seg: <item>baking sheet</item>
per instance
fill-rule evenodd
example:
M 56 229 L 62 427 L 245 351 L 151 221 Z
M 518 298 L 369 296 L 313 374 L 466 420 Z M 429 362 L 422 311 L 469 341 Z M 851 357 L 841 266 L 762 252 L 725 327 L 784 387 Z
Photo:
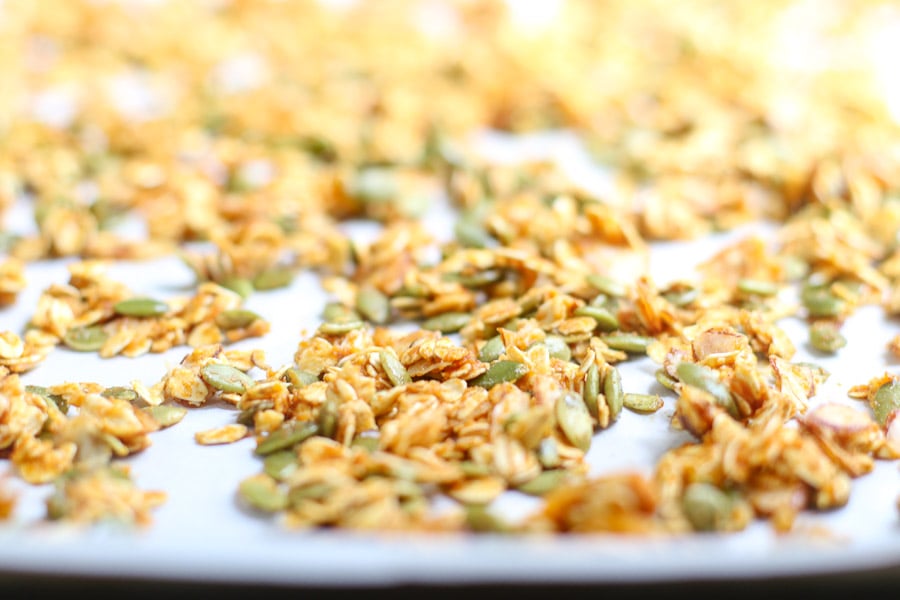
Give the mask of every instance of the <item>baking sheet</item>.
M 647 539 L 608 535 L 522 538 L 502 535 L 432 534 L 409 535 L 287 530 L 276 521 L 243 511 L 235 499 L 238 482 L 261 469 L 250 438 L 231 445 L 204 447 L 193 442 L 196 431 L 235 422 L 235 408 L 218 405 L 192 409 L 179 425 L 151 434 L 152 446 L 127 460 L 138 487 L 166 492 L 169 500 L 154 512 L 153 526 L 139 531 L 108 525 L 87 529 L 43 521 L 50 486 L 30 486 L 13 477 L 10 483 L 21 496 L 12 519 L 0 526 L 0 571 L 126 577 L 205 582 L 232 582 L 301 585 L 382 585 L 406 583 L 569 582 L 634 582 L 806 575 L 900 565 L 900 540 L 896 502 L 900 489 L 898 462 L 877 461 L 875 471 L 854 481 L 849 505 L 825 514 L 802 513 L 790 534 L 778 534 L 765 522 L 754 523 L 744 532 Z M 621 365 L 626 391 L 662 393 L 666 407 L 652 415 L 639 415 L 626 410 L 612 427 L 595 435 L 587 460 L 594 475 L 634 469 L 648 475 L 663 452 L 691 438 L 669 427 L 675 399 L 654 381 L 655 364 L 645 358 Z M 885 320 L 879 308 L 866 307 L 850 317 L 844 328 L 849 344 L 833 357 L 816 356 L 805 346 L 805 324 L 790 319 L 782 323 L 799 349 L 795 360 L 816 361 L 832 373 L 811 403 L 831 400 L 862 406 L 847 397 L 847 389 L 895 367 L 884 346 L 898 331 L 897 323 Z M 289 363 L 299 341 L 319 325 L 321 307 L 329 298 L 312 273 L 302 273 L 289 288 L 252 294 L 245 305 L 270 320 L 274 327 L 265 337 L 238 342 L 235 348 L 263 348 L 272 365 Z M 151 385 L 188 352 L 187 347 L 135 358 L 103 359 L 58 348 L 37 368 L 23 376 L 24 383 L 44 385 L 66 381 L 96 381 L 106 385 L 126 385 L 135 378 Z M 492 134 L 474 141 L 486 154 L 506 160 L 543 156 L 561 163 L 578 181 L 602 194 L 610 179 L 591 167 L 573 137 L 558 132 L 517 141 Z M 693 277 L 693 265 L 728 243 L 752 234 L 771 235 L 771 225 L 755 224 L 707 239 L 654 246 L 649 271 L 656 282 Z M 189 294 L 194 276 L 177 258 L 114 264 L 109 274 L 139 293 L 161 298 Z M 0 313 L 0 329 L 22 330 L 40 294 L 50 283 L 67 281 L 66 260 L 36 262 L 27 266 L 28 286 L 14 306 Z M 436 199 L 424 222 L 440 240 L 448 238 L 452 213 L 446 203 Z M 498 510 L 510 518 L 519 518 L 538 506 L 534 499 L 511 491 L 498 502 Z M 378 229 L 369 223 L 349 223 L 346 231 L 358 239 L 371 239 Z M 13 229 L 29 228 L 29 207 L 24 203 L 13 213 Z

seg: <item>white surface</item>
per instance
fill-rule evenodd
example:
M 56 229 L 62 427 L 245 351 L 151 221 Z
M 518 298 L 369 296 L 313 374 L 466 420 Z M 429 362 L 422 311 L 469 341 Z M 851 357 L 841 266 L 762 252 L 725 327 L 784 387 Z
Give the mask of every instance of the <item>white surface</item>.
M 823 573 L 900 564 L 900 541 L 895 500 L 900 492 L 897 462 L 878 462 L 874 472 L 854 481 L 849 506 L 827 514 L 803 513 L 791 534 L 777 535 L 766 522 L 755 523 L 746 531 L 725 536 L 699 535 L 676 539 L 640 539 L 603 535 L 586 537 L 518 538 L 500 536 L 361 534 L 333 531 L 299 532 L 284 530 L 276 522 L 243 512 L 234 501 L 239 480 L 261 469 L 250 438 L 229 446 L 201 447 L 192 441 L 195 431 L 234 422 L 235 410 L 221 405 L 190 410 L 185 420 L 173 428 L 152 434 L 153 446 L 127 461 L 140 488 L 166 491 L 169 500 L 154 513 L 154 524 L 146 530 L 134 531 L 107 527 L 82 531 L 42 520 L 48 487 L 14 483 L 22 495 L 12 522 L 0 525 L 0 570 L 112 576 L 132 576 L 210 582 L 255 582 L 306 585 L 387 584 L 415 582 L 501 582 L 505 581 L 628 582 Z M 847 401 L 846 388 L 865 381 L 891 367 L 884 346 L 899 328 L 874 308 L 861 310 L 846 323 L 849 344 L 835 357 L 810 356 L 805 346 L 805 325 L 790 320 L 784 324 L 798 348 L 797 360 L 815 360 L 833 374 L 814 401 Z M 666 407 L 654 415 L 641 416 L 625 410 L 617 424 L 595 436 L 588 458 L 593 474 L 636 468 L 649 475 L 658 456 L 689 438 L 668 428 L 675 398 L 665 392 Z M 270 364 L 288 364 L 300 339 L 318 325 L 321 307 L 327 298 L 312 274 L 304 273 L 287 289 L 253 294 L 246 305 L 274 323 L 266 337 L 241 341 L 235 348 L 265 348 Z M 59 348 L 23 379 L 29 385 L 70 381 L 97 381 L 105 385 L 126 385 L 135 378 L 152 385 L 189 350 L 181 347 L 160 355 L 104 360 Z M 110 274 L 141 293 L 159 297 L 189 293 L 192 275 L 177 259 L 117 265 Z M 654 252 L 650 267 L 657 281 L 692 275 L 691 265 L 710 255 L 715 248 L 752 230 L 742 229 L 720 237 L 689 244 L 669 244 Z M 15 306 L 0 313 L 0 329 L 21 330 L 30 315 L 37 297 L 48 284 L 67 280 L 64 262 L 42 262 L 27 267 L 28 287 Z M 661 391 L 652 376 L 656 366 L 647 358 L 622 365 L 624 384 L 629 392 Z M 513 517 L 534 508 L 535 500 L 512 492 L 500 505 Z M 440 205 L 425 221 L 443 238 L 447 238 L 447 208 Z M 563 135 L 559 156 L 571 156 L 571 148 Z

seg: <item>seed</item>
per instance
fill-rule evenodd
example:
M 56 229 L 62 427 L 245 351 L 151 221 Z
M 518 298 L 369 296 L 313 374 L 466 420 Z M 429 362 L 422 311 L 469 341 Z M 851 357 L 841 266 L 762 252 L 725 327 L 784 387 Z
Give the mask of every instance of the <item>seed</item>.
M 250 298 L 254 290 L 253 282 L 246 278 L 234 277 L 228 277 L 220 283 L 221 286 L 234 292 L 241 296 L 244 299 Z
M 356 299 L 356 309 L 363 317 L 374 323 L 381 324 L 388 321 L 390 314 L 390 305 L 389 298 L 378 290 L 371 287 L 364 287 L 359 290 Z
M 548 349 L 550 357 L 559 359 L 560 360 L 569 361 L 571 358 L 571 350 L 569 346 L 561 336 L 555 335 L 546 335 L 544 342 Z
M 619 328 L 619 324 L 618 320 L 614 315 L 604 308 L 595 306 L 581 306 L 573 312 L 577 316 L 586 316 L 595 320 L 600 330 L 605 332 L 614 331 Z
M 710 394 L 720 406 L 724 407 L 733 417 L 737 418 L 737 411 L 735 403 L 730 391 L 719 379 L 717 373 L 711 369 L 691 362 L 683 361 L 678 364 L 676 371 L 679 380 L 685 384 L 698 388 Z
M 70 349 L 81 352 L 91 352 L 100 350 L 108 339 L 107 333 L 99 326 L 90 326 L 86 327 L 78 327 L 67 330 L 63 337 L 63 343 Z
M 258 474 L 242 480 L 239 486 L 239 496 L 246 504 L 255 509 L 264 512 L 271 513 L 283 510 L 288 506 L 287 494 L 279 488 L 278 483 L 268 475 Z
M 363 430 L 354 438 L 351 444 L 352 447 L 359 447 L 371 452 L 378 450 L 380 442 L 380 433 L 377 429 Z
M 590 413 L 581 396 L 573 392 L 566 392 L 557 399 L 555 406 L 555 412 L 558 424 L 569 441 L 576 447 L 586 452 L 590 446 L 593 433 L 593 424 Z
M 658 383 L 667 389 L 675 391 L 678 381 L 672 377 L 662 368 L 656 370 L 655 377 Z
M 232 366 L 219 363 L 211 363 L 201 368 L 200 373 L 200 377 L 208 384 L 214 388 L 227 393 L 242 393 L 254 385 L 254 380 L 242 371 Z
M 472 289 L 479 289 L 495 283 L 499 281 L 503 278 L 503 272 L 498 270 L 484 270 L 471 274 L 454 274 L 451 279 L 458 282 L 465 287 Z
M 536 496 L 541 496 L 555 489 L 567 479 L 568 473 L 564 470 L 547 470 L 542 472 L 534 478 L 525 483 L 518 486 L 517 490 L 526 494 Z
M 482 347 L 478 357 L 481 362 L 492 362 L 498 359 L 505 351 L 505 347 L 501 336 L 497 335 L 488 340 Z
M 714 531 L 726 522 L 733 509 L 733 502 L 727 494 L 713 485 L 707 483 L 698 482 L 687 485 L 682 500 L 682 507 L 687 518 L 696 531 Z
M 288 494 L 289 506 L 296 507 L 308 501 L 322 500 L 332 494 L 335 489 L 333 485 L 326 483 L 311 483 L 300 486 L 291 488 Z
M 289 285 L 293 281 L 294 273 L 292 270 L 285 268 L 275 268 L 263 271 L 254 277 L 252 281 L 252 285 L 255 290 L 265 291 L 285 287 Z
M 250 310 L 238 308 L 226 310 L 216 315 L 215 322 L 218 327 L 224 330 L 229 330 L 247 327 L 262 317 Z
M 558 451 L 558 445 L 555 439 L 551 437 L 542 439 L 537 449 L 538 460 L 544 468 L 553 468 L 560 465 L 560 459 Z
M 509 524 L 489 511 L 486 505 L 480 504 L 474 504 L 465 506 L 466 522 L 467 526 L 473 531 L 477 532 L 494 533 L 506 533 L 512 530 Z
M 323 307 L 322 317 L 325 321 L 335 323 L 350 321 L 356 321 L 362 318 L 360 314 L 353 309 L 338 302 L 329 302 Z
M 660 396 L 652 394 L 625 393 L 623 397 L 623 403 L 624 407 L 635 412 L 647 414 L 655 412 L 661 408 L 664 404 Z
M 654 338 L 650 337 L 627 333 L 615 333 L 606 335 L 600 338 L 610 348 L 633 354 L 639 354 L 646 353 L 648 345 L 653 342 Z
M 673 305 L 677 307 L 684 307 L 689 305 L 695 301 L 699 295 L 699 290 L 696 288 L 688 286 L 678 286 L 663 293 L 662 296 Z
M 293 472 L 297 469 L 296 454 L 289 450 L 284 450 L 269 455 L 264 458 L 263 467 L 265 473 L 277 481 L 282 481 Z
M 743 294 L 768 297 L 775 296 L 778 292 L 778 286 L 772 282 L 746 278 L 742 278 L 737 283 L 737 290 Z
M 492 245 L 496 241 L 489 233 L 477 215 L 467 213 L 460 216 L 456 221 L 454 225 L 454 234 L 457 241 L 463 246 L 467 248 L 486 248 Z
M 828 353 L 834 353 L 847 344 L 847 340 L 841 333 L 838 325 L 832 321 L 822 320 L 814 322 L 810 327 L 809 332 L 809 344 L 817 351 Z
M 304 387 L 318 381 L 318 377 L 316 374 L 296 368 L 288 368 L 285 372 L 282 378 L 290 383 L 291 386 L 295 388 Z
M 620 414 L 624 404 L 624 393 L 621 379 L 621 375 L 617 368 L 611 367 L 606 372 L 603 379 L 603 391 L 610 415 L 610 420 L 615 420 Z
M 583 385 L 582 395 L 584 402 L 592 416 L 596 418 L 598 415 L 598 402 L 600 390 L 600 381 L 601 379 L 599 369 L 595 362 L 589 368 L 585 375 L 584 386 Z
M 176 424 L 182 420 L 187 413 L 186 407 L 171 405 L 158 405 L 143 408 L 142 410 L 150 415 L 162 428 L 166 428 Z
M 128 402 L 135 402 L 138 398 L 138 394 L 131 388 L 120 386 L 112 386 L 104 389 L 101 393 L 102 396 L 113 399 L 124 400 Z
M 469 386 L 479 386 L 488 389 L 500 383 L 509 382 L 513 382 L 517 380 L 528 372 L 528 367 L 521 363 L 515 361 L 505 360 L 501 360 L 493 363 L 489 369 L 469 382 Z
M 401 362 L 389 351 L 382 349 L 379 353 L 381 364 L 388 378 L 394 386 L 404 385 L 410 383 L 411 379 L 407 371 Z
M 846 306 L 845 302 L 831 293 L 827 288 L 820 286 L 814 286 L 806 285 L 801 293 L 801 300 L 809 316 L 815 318 L 831 318 L 839 316 L 844 310 Z
M 596 274 L 588 274 L 586 278 L 587 283 L 603 294 L 613 297 L 623 297 L 628 293 L 625 285 L 607 276 Z
M 250 427 L 254 426 L 255 418 L 256 414 L 261 411 L 270 409 L 274 407 L 274 402 L 270 400 L 255 402 L 255 403 L 242 410 L 238 415 L 236 420 L 240 424 Z
M 900 381 L 891 381 L 884 384 L 877 390 L 872 399 L 872 403 L 875 419 L 879 424 L 884 425 L 891 413 L 895 410 L 900 409 Z
M 46 401 L 51 402 L 65 415 L 68 411 L 68 403 L 62 396 L 55 394 L 51 394 L 47 388 L 42 386 L 26 385 L 25 388 L 26 392 L 38 395 L 44 398 Z
M 490 466 L 472 461 L 462 461 L 457 465 L 465 476 L 474 478 L 487 476 L 491 474 Z
M 326 322 L 321 324 L 318 329 L 319 333 L 327 335 L 344 335 L 352 331 L 363 328 L 366 324 L 360 320 L 350 320 L 352 321 L 340 322 Z
M 366 203 L 386 202 L 394 199 L 397 194 L 397 185 L 393 174 L 389 169 L 378 167 L 366 167 L 360 169 L 348 187 L 348 192 L 350 196 Z
M 319 432 L 317 423 L 306 421 L 294 421 L 284 424 L 278 429 L 272 432 L 263 440 L 258 444 L 255 452 L 257 455 L 264 456 L 282 450 L 291 448 Z
M 443 333 L 453 333 L 458 331 L 471 321 L 471 316 L 469 313 L 457 312 L 447 312 L 428 319 L 422 323 L 422 328 L 428 330 L 439 331 Z
M 339 416 L 339 402 L 336 396 L 330 395 L 326 395 L 325 401 L 320 405 L 317 417 L 318 434 L 328 438 L 333 438 L 337 428 Z
M 164 302 L 150 298 L 131 298 L 117 303 L 113 306 L 113 310 L 118 314 L 123 316 L 138 317 L 154 317 L 162 315 L 169 311 L 169 306 Z

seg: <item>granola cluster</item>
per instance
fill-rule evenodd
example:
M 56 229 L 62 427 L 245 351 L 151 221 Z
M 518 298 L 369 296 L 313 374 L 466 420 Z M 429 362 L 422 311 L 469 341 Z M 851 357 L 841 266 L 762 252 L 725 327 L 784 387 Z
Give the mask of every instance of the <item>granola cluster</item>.
M 900 456 L 900 375 L 884 372 L 849 390 L 862 406 L 817 396 L 829 373 L 796 358 L 798 343 L 832 356 L 848 343 L 841 330 L 856 310 L 875 305 L 889 318 L 900 314 L 900 128 L 884 99 L 878 72 L 852 65 L 801 71 L 779 60 L 778 50 L 799 9 L 787 0 L 738 3 L 692 2 L 675 11 L 664 0 L 569 0 L 539 28 L 524 26 L 514 5 L 499 0 L 385 1 L 330 7 L 313 2 L 125 3 L 9 0 L 2 5 L 0 56 L 4 147 L 0 152 L 0 311 L 15 305 L 27 284 L 26 269 L 39 261 L 67 261 L 69 278 L 43 290 L 24 329 L 0 331 L 0 453 L 27 483 L 55 483 L 46 516 L 90 523 L 110 518 L 145 525 L 166 493 L 141 491 L 132 483 L 127 458 L 150 447 L 154 431 L 177 424 L 189 410 L 214 403 L 234 409 L 235 422 L 194 434 L 197 444 L 218 445 L 253 438 L 261 472 L 239 483 L 239 502 L 290 527 L 649 534 L 742 530 L 757 518 L 789 531 L 799 513 L 844 507 L 855 479 Z M 673 399 L 672 425 L 692 441 L 667 450 L 650 471 L 592 474 L 587 457 L 595 437 L 614 427 L 624 410 L 646 415 L 661 410 L 664 395 Z M 611 175 L 606 193 L 577 182 L 561 165 L 538 159 L 497 165 L 467 141 L 484 128 L 514 134 L 566 128 Z M 315 273 L 330 296 L 316 330 L 300 334 L 294 355 L 272 365 L 261 349 L 231 349 L 232 343 L 266 336 L 280 317 L 247 311 L 244 299 L 276 289 L 302 304 L 292 280 L 299 272 Z M 187 354 L 150 385 L 67 382 L 40 388 L 21 381 L 52 352 L 81 352 L 98 360 L 166 352 L 181 346 Z M 695 240 L 763 219 L 776 227 L 774 236 L 742 238 L 700 262 L 692 280 L 654 281 L 649 268 L 653 244 Z M 177 255 L 196 280 L 189 296 L 160 299 L 143 296 L 107 275 L 108 264 Z M 879 2 L 847 2 L 834 7 L 835 23 L 821 23 L 845 50 L 876 27 Z M 522 521 L 510 522 L 490 508 L 507 492 L 540 497 L 540 507 Z M 623 362 L 653 363 L 660 393 L 639 392 L 621 375 Z M 443 201 L 456 215 L 441 238 L 423 220 Z M 782 326 L 787 318 L 808 323 L 809 340 L 791 339 Z M 363 221 L 377 226 L 374 237 L 355 240 L 344 226 Z M 31 209 L 32 228 L 10 228 L 16 205 Z M 15 498 L 2 493 L 0 517 L 13 515 Z M 900 337 L 886 351 L 900 356 Z

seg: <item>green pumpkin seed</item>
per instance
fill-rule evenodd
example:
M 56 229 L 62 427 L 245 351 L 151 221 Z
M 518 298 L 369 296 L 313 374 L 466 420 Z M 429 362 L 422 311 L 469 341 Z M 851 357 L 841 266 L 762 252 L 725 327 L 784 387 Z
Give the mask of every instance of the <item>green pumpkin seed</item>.
M 186 407 L 171 405 L 158 405 L 156 406 L 151 406 L 141 409 L 152 417 L 163 429 L 174 425 L 181 421 L 187 413 Z
M 807 285 L 801 293 L 801 301 L 806 309 L 809 316 L 815 318 L 832 318 L 840 316 L 846 308 L 846 302 L 831 293 L 827 287 L 819 286 L 813 286 Z
M 900 409 L 900 381 L 891 381 L 882 385 L 873 396 L 872 403 L 875 419 L 881 426 L 885 425 L 890 414 L 895 410 Z
M 678 381 L 672 377 L 662 368 L 656 370 L 655 374 L 655 378 L 658 383 L 667 389 L 675 391 Z
M 782 267 L 785 279 L 789 281 L 799 281 L 809 273 L 809 264 L 804 260 L 796 256 L 790 255 L 782 256 Z
M 411 379 L 407 371 L 401 362 L 389 351 L 383 349 L 379 351 L 380 362 L 388 378 L 394 386 L 404 385 L 410 383 Z
M 497 335 L 488 340 L 482 347 L 478 357 L 481 362 L 492 362 L 498 359 L 505 351 L 505 347 L 501 336 Z
M 537 450 L 538 459 L 543 467 L 549 469 L 557 467 L 560 465 L 560 458 L 558 450 L 558 445 L 555 439 L 551 437 L 542 439 L 539 444 Z
M 288 498 L 286 493 L 280 489 L 277 482 L 267 475 L 261 474 L 252 476 L 240 482 L 238 492 L 240 497 L 246 504 L 255 509 L 263 512 L 272 513 L 286 509 L 288 505 Z
M 507 533 L 512 531 L 512 527 L 507 522 L 493 514 L 489 511 L 486 505 L 476 504 L 472 504 L 465 507 L 466 523 L 469 529 L 476 532 L 487 533 Z
M 523 493 L 534 496 L 542 496 L 552 491 L 560 486 L 570 475 L 564 470 L 547 470 L 542 472 L 534 478 L 523 484 L 519 485 L 516 489 Z
M 307 502 L 321 500 L 326 498 L 333 493 L 335 489 L 333 485 L 325 483 L 313 483 L 297 487 L 291 488 L 288 494 L 288 502 L 291 507 L 297 507 Z
M 201 368 L 200 373 L 200 377 L 208 384 L 218 390 L 228 393 L 242 393 L 254 385 L 254 380 L 248 375 L 242 371 L 232 366 L 219 363 L 211 363 Z
M 318 377 L 316 374 L 296 368 L 288 368 L 285 372 L 282 378 L 286 381 L 288 381 L 292 387 L 297 388 L 303 387 L 319 381 Z
M 215 322 L 218 327 L 224 330 L 230 330 L 243 328 L 247 327 L 256 321 L 262 319 L 259 315 L 252 311 L 246 309 L 238 308 L 223 311 L 215 316 Z
M 623 403 L 624 407 L 635 412 L 646 414 L 655 412 L 662 408 L 664 404 L 660 396 L 652 394 L 625 393 L 623 397 Z
M 321 324 L 318 329 L 318 332 L 325 335 L 344 335 L 352 331 L 363 328 L 366 324 L 360 320 L 350 320 L 352 321 L 340 322 L 326 322 Z
M 333 438 L 336 432 L 339 418 L 339 402 L 336 396 L 326 394 L 326 399 L 320 406 L 317 415 L 318 434 L 328 438 Z
M 596 274 L 591 274 L 586 276 L 586 282 L 601 293 L 611 297 L 624 297 L 627 293 L 627 289 L 625 285 L 607 276 Z
M 138 395 L 132 388 L 120 386 L 115 386 L 109 387 L 101 391 L 101 395 L 108 398 L 122 400 L 129 402 L 134 402 L 138 399 Z
M 117 303 L 113 306 L 113 310 L 118 314 L 122 316 L 137 317 L 155 317 L 163 315 L 169 311 L 169 306 L 164 302 L 150 298 L 131 298 Z
M 322 319 L 328 322 L 338 322 L 361 319 L 361 315 L 353 309 L 338 302 L 327 302 L 323 308 Z
M 454 225 L 454 235 L 459 244 L 467 248 L 487 248 L 496 242 L 476 215 L 464 214 L 457 219 Z
M 269 455 L 264 458 L 263 467 L 265 473 L 277 481 L 283 481 L 293 472 L 297 469 L 297 458 L 294 452 L 288 450 L 284 450 Z
M 468 313 L 458 312 L 448 312 L 429 318 L 422 323 L 422 328 L 428 330 L 439 331 L 443 333 L 453 333 L 457 332 L 470 322 L 472 316 Z
M 378 290 L 371 287 L 364 287 L 359 290 L 356 299 L 356 309 L 360 315 L 370 321 L 377 324 L 382 324 L 388 321 L 390 314 L 390 305 L 389 298 Z
M 255 417 L 258 412 L 274 408 L 274 402 L 269 400 L 255 402 L 255 403 L 242 410 L 239 414 L 236 420 L 238 423 L 249 427 L 253 427 L 255 423 Z
M 318 426 L 315 422 L 301 421 L 293 421 L 284 424 L 276 430 L 272 432 L 258 444 L 254 454 L 261 456 L 265 456 L 281 450 L 285 450 L 291 448 L 318 433 Z
M 26 392 L 38 395 L 44 398 L 47 402 L 51 402 L 65 415 L 68 411 L 69 406 L 67 401 L 60 395 L 50 393 L 48 388 L 42 386 L 26 385 L 25 388 Z
M 465 287 L 472 289 L 479 289 L 495 283 L 499 281 L 503 278 L 503 273 L 498 270 L 483 270 L 470 275 L 456 274 L 452 274 L 449 278 L 458 282 Z
M 713 485 L 706 483 L 697 482 L 687 486 L 682 499 L 682 507 L 685 515 L 695 530 L 700 531 L 714 531 L 726 523 L 733 509 L 733 502 L 729 495 Z
M 615 333 L 605 335 L 600 338 L 608 347 L 616 350 L 620 350 L 630 354 L 642 354 L 646 353 L 648 347 L 655 339 L 651 337 L 628 333 Z
M 568 440 L 576 447 L 585 452 L 589 449 L 593 434 L 593 423 L 588 409 L 581 396 L 573 392 L 566 392 L 557 399 L 555 406 L 555 411 L 557 422 Z
M 544 343 L 547 347 L 551 358 L 556 358 L 560 360 L 569 361 L 571 358 L 571 349 L 568 344 L 561 336 L 555 335 L 547 335 L 545 338 Z
M 662 294 L 662 297 L 676 307 L 684 307 L 689 305 L 695 301 L 699 296 L 699 291 L 697 288 L 685 286 L 683 287 L 680 286 L 676 288 L 669 290 Z
M 621 412 L 624 405 L 624 392 L 622 384 L 620 372 L 615 367 L 610 367 L 603 376 L 603 392 L 609 411 L 611 421 L 616 420 Z
M 229 277 L 220 282 L 221 286 L 234 292 L 241 296 L 244 300 L 248 298 L 252 295 L 254 289 L 253 283 L 249 279 L 237 277 Z
M 729 389 L 720 381 L 717 373 L 713 370 L 698 364 L 683 361 L 677 365 L 676 373 L 680 381 L 687 385 L 698 388 L 710 394 L 715 400 L 717 404 L 725 408 L 733 417 L 738 418 L 736 405 Z
M 777 284 L 767 281 L 745 278 L 741 278 L 737 283 L 737 289 L 740 293 L 748 295 L 768 297 L 775 296 L 778 292 L 778 288 Z
M 493 363 L 488 370 L 483 373 L 469 382 L 469 386 L 479 386 L 488 389 L 500 383 L 509 382 L 514 382 L 524 375 L 528 372 L 528 367 L 521 363 L 515 361 L 505 360 L 501 360 Z
M 597 327 L 602 331 L 607 332 L 614 331 L 619 328 L 619 324 L 618 320 L 614 315 L 604 308 L 595 306 L 581 306 L 573 312 L 577 316 L 586 316 L 594 319 L 597 323 Z
M 351 443 L 351 447 L 359 447 L 371 452 L 378 450 L 380 442 L 380 432 L 376 429 L 370 429 L 358 433 Z
M 273 268 L 260 273 L 253 278 L 252 283 L 254 290 L 264 291 L 287 287 L 293 281 L 294 273 L 292 270 L 285 268 Z
M 92 352 L 100 350 L 104 345 L 108 338 L 108 334 L 99 326 L 90 326 L 86 327 L 69 328 L 63 336 L 63 343 L 70 349 L 81 352 Z
M 358 171 L 348 187 L 348 195 L 364 203 L 375 203 L 392 201 L 398 194 L 397 183 L 391 170 L 380 167 L 364 167 Z
M 828 353 L 834 353 L 847 344 L 846 338 L 841 334 L 839 326 L 832 321 L 823 320 L 814 322 L 811 326 L 809 332 L 809 344 L 817 351 Z
M 600 391 L 600 387 L 601 379 L 599 369 L 596 363 L 593 363 L 586 372 L 582 393 L 583 400 L 593 418 L 597 418 L 599 413 L 598 402 Z

